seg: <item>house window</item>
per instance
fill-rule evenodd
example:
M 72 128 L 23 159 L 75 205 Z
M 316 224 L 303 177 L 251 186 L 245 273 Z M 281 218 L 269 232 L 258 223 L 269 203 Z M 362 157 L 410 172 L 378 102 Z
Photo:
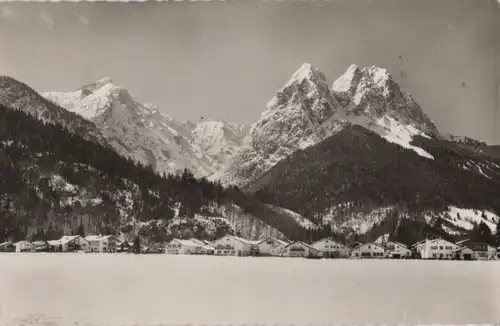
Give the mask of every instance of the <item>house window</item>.
M 445 248 L 442 246 L 440 246 L 439 249 L 442 250 Z

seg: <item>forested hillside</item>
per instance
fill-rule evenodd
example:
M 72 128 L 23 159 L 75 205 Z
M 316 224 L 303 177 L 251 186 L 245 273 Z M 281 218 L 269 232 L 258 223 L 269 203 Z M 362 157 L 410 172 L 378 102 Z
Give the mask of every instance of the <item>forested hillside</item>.
M 371 238 L 399 229 L 408 228 L 423 235 L 425 227 L 435 224 L 439 214 L 447 211 L 450 206 L 468 208 L 500 214 L 500 161 L 488 155 L 475 152 L 448 142 L 420 137 L 415 138 L 415 144 L 433 155 L 434 159 L 424 158 L 413 151 L 388 142 L 378 135 L 360 126 L 351 125 L 317 145 L 296 152 L 276 165 L 259 179 L 247 185 L 246 190 L 266 202 L 290 209 L 319 224 L 331 224 L 334 230 L 354 223 L 348 219 L 356 220 L 362 226 L 372 218 L 373 222 L 367 230 Z M 444 225 L 460 232 L 460 225 L 452 215 Z M 401 217 L 407 217 L 406 225 L 400 226 Z
M 245 227 L 252 228 L 252 234 L 279 234 L 282 230 L 287 236 L 303 237 L 304 233 L 300 226 L 292 221 L 284 221 L 276 214 L 266 214 L 271 211 L 260 202 L 242 193 L 236 188 L 225 189 L 218 183 L 209 182 L 205 179 L 195 179 L 187 169 L 183 174 L 158 176 L 152 169 L 120 156 L 112 150 L 87 140 L 57 124 L 45 123 L 21 111 L 0 106 L 0 203 L 2 208 L 0 212 L 0 240 L 7 238 L 53 238 L 65 232 L 110 233 L 143 231 L 156 239 L 160 240 L 184 233 L 210 238 L 226 233 L 245 232 Z M 178 219 L 175 229 L 171 224 L 174 219 Z M 235 224 L 241 225 L 240 229 L 234 228 Z

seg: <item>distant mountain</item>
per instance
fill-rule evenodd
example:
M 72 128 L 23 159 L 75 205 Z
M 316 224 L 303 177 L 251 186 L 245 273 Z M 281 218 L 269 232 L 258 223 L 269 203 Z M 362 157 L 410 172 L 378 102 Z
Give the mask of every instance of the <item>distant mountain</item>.
M 12 109 L 18 109 L 47 123 L 58 124 L 66 128 L 71 132 L 79 135 L 86 139 L 101 145 L 107 146 L 107 142 L 101 133 L 95 125 L 78 115 L 70 112 L 47 100 L 27 85 L 11 77 L 5 76 L 0 76 L 0 104 Z
M 281 88 L 273 99 L 267 104 L 267 108 L 261 115 L 260 119 L 252 125 L 247 139 L 244 145 L 234 157 L 230 167 L 219 174 L 220 180 L 226 184 L 234 184 L 238 186 L 242 186 L 258 177 L 275 164 L 295 151 L 317 143 L 334 132 L 340 125 L 331 119 L 340 107 L 340 105 L 333 95 L 326 81 L 324 74 L 309 64 L 304 64 L 296 71 L 288 82 Z
M 344 74 L 333 83 L 333 88 L 329 87 L 323 73 L 309 64 L 304 64 L 294 73 L 292 77 L 270 102 L 258 121 L 253 124 L 246 142 L 239 152 L 234 155 L 232 165 L 218 175 L 224 184 L 234 184 L 241 187 L 258 177 L 278 162 L 299 149 L 303 149 L 316 144 L 339 131 L 347 123 L 360 125 L 379 134 L 387 140 L 406 148 L 410 148 L 425 157 L 431 156 L 421 149 L 410 145 L 412 139 L 416 136 L 432 137 L 438 139 L 442 138 L 437 129 L 410 94 L 401 90 L 388 72 L 384 69 L 376 67 L 360 68 L 355 65 L 350 66 Z
M 183 123 L 175 120 L 152 104 L 148 103 L 142 103 L 131 95 L 128 90 L 118 86 L 109 78 L 105 78 L 86 85 L 74 92 L 51 92 L 43 93 L 44 97 L 85 118 L 94 123 L 106 138 L 109 144 L 120 154 L 142 163 L 153 167 L 157 172 L 173 173 L 180 172 L 186 168 L 190 169 L 197 177 L 208 176 L 227 166 L 228 159 L 241 146 L 246 130 L 243 126 L 221 121 L 207 120 L 194 124 L 189 122 Z

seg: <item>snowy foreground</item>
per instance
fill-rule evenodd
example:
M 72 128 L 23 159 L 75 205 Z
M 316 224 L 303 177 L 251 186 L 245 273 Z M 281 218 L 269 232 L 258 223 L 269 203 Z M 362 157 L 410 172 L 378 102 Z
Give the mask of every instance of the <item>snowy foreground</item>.
M 459 261 L 386 260 L 324 260 L 193 256 L 84 254 L 0 254 L 0 326 L 35 325 L 137 325 L 250 325 L 310 325 L 343 323 L 354 324 L 377 324 L 486 323 L 500 320 L 500 261 L 463 262 Z

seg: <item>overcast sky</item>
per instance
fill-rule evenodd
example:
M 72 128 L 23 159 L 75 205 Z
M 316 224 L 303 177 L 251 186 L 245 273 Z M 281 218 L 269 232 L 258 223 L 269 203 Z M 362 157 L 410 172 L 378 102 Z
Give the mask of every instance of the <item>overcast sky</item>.
M 115 83 L 127 88 L 142 101 L 155 103 L 164 111 L 179 119 L 196 120 L 202 116 L 249 123 L 257 119 L 268 101 L 302 63 L 308 62 L 324 72 L 330 84 L 352 63 L 360 65 L 377 65 L 387 68 L 404 89 L 410 91 L 442 132 L 461 134 L 500 144 L 499 72 L 500 6 L 493 0 L 442 0 L 436 1 L 394 0 L 290 1 L 254 1 L 142 3 L 0 3 L 0 74 L 10 75 L 30 85 L 39 91 L 69 91 L 105 76 L 111 77 Z

